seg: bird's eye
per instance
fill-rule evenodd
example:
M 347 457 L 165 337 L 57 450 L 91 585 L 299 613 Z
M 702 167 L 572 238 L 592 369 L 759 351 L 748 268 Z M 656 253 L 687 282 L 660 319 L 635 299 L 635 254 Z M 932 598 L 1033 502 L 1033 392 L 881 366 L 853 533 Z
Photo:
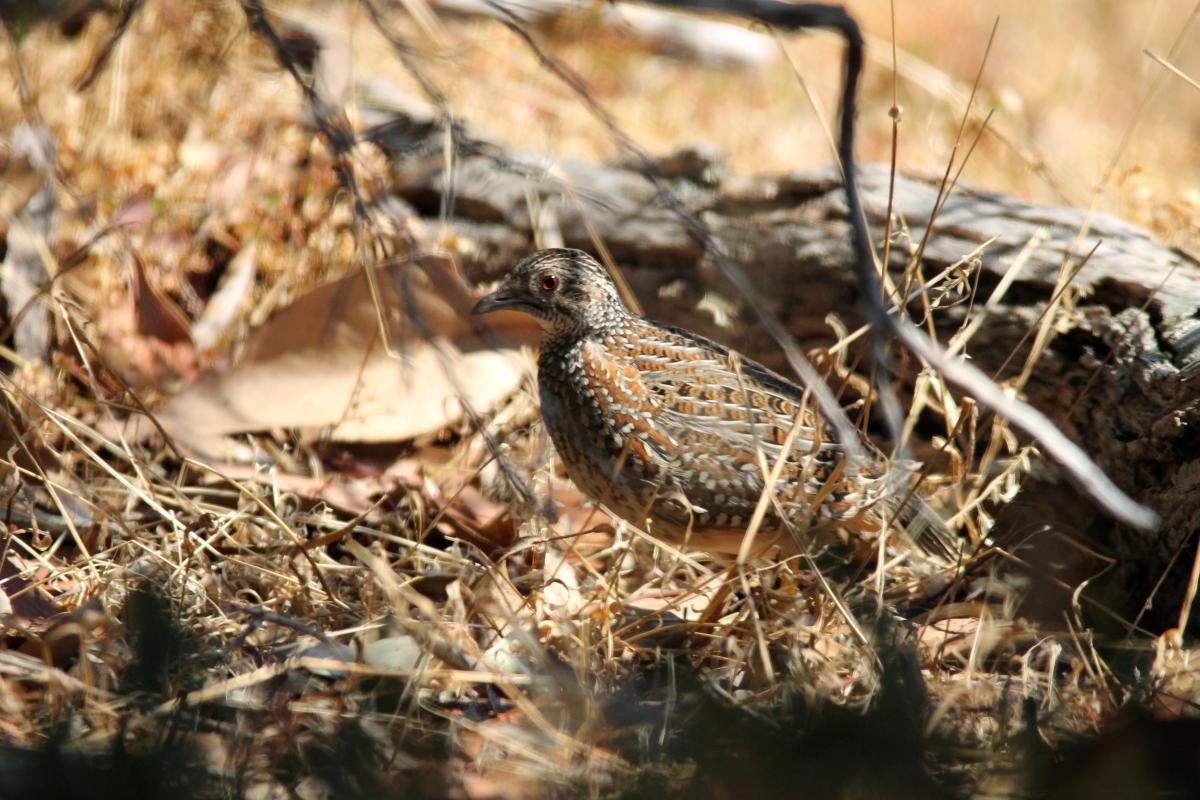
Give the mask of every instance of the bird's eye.
M 558 289 L 560 282 L 558 276 L 551 274 L 549 274 L 542 277 L 540 283 L 541 290 L 545 293 L 553 293 Z

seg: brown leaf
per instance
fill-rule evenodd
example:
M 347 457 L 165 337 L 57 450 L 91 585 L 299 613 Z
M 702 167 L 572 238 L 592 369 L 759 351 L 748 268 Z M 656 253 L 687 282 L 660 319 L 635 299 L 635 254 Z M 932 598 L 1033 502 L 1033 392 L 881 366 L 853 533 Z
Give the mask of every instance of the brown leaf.
M 20 647 L 20 651 L 28 655 L 42 658 L 50 665 L 63 668 L 80 656 L 81 644 L 94 637 L 94 632 L 105 625 L 106 616 L 99 601 L 94 599 L 86 604 L 70 611 L 55 616 L 43 632 L 30 638 Z
M 256 271 L 257 243 L 252 241 L 244 246 L 231 260 L 216 291 L 209 299 L 204 310 L 191 329 L 197 349 L 202 352 L 212 347 L 231 326 L 235 320 L 238 312 L 252 292 Z
M 490 554 L 511 546 L 517 539 L 517 522 L 509 516 L 507 508 L 489 500 L 475 487 L 469 485 L 463 487 L 442 512 L 454 534 L 474 544 Z
M 473 294 L 446 259 L 426 258 L 418 266 L 397 263 L 372 270 L 391 350 L 384 343 L 368 274 L 359 271 L 306 293 L 248 336 L 241 362 L 231 369 L 210 371 L 173 398 L 161 413 L 160 420 L 182 440 L 277 427 L 332 428 L 331 438 L 346 441 L 381 441 L 407 439 L 444 428 L 462 418 L 459 390 L 477 411 L 489 410 L 516 388 L 524 371 L 518 345 L 535 340 L 537 327 L 521 314 L 494 314 L 485 329 L 466 313 Z
M 61 608 L 41 587 L 35 586 L 21 575 L 22 570 L 18 564 L 19 559 L 11 555 L 0 563 L 0 590 L 4 593 L 8 606 L 8 611 L 20 620 L 26 625 L 38 625 L 45 620 L 62 612 Z
M 171 344 L 190 343 L 191 339 L 189 321 L 173 302 L 159 292 L 149 280 L 143 259 L 135 252 L 133 256 L 133 293 L 135 330 L 140 335 Z
M 569 531 L 574 536 L 601 528 L 611 530 L 613 521 L 611 517 L 593 504 L 572 484 L 557 484 L 554 490 L 553 497 L 560 527 L 564 532 Z

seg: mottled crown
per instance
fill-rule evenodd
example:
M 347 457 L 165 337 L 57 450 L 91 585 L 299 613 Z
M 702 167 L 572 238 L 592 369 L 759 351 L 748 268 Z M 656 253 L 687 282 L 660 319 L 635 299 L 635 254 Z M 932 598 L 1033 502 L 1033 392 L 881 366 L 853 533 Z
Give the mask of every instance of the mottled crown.
M 536 317 L 548 332 L 585 334 L 604 331 L 620 324 L 628 319 L 629 315 L 610 276 L 604 267 L 588 254 L 580 250 L 556 248 L 539 251 L 518 262 L 497 289 L 476 307 L 476 314 L 504 308 L 522 311 Z

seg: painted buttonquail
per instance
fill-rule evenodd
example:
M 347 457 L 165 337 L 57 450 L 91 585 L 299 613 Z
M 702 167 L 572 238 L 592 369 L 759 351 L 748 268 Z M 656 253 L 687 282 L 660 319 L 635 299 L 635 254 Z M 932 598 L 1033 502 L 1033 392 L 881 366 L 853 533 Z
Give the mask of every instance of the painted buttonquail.
M 815 416 L 802 388 L 770 370 L 694 333 L 639 317 L 627 310 L 605 268 L 583 251 L 548 248 L 520 261 L 497 289 L 474 306 L 475 315 L 507 308 L 533 314 L 543 329 L 538 378 L 542 418 L 569 476 L 586 495 L 652 535 L 713 552 L 736 553 L 765 485 L 764 465 L 774 465 L 794 424 L 800 424 L 756 538 L 758 552 L 776 542 L 792 553 L 797 536 L 821 524 L 877 532 L 884 518 L 906 540 L 937 556 L 952 552 L 953 536 L 935 512 L 911 492 L 907 470 L 899 481 L 882 459 L 848 477 L 840 447 L 831 431 Z

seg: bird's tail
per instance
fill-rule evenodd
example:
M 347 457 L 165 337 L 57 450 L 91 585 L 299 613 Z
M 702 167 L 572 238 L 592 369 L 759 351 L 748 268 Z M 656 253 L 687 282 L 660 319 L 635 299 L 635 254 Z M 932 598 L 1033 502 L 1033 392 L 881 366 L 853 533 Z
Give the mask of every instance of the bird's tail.
M 896 493 L 880 500 L 880 509 L 895 526 L 924 553 L 956 564 L 962 557 L 964 541 L 953 532 L 938 513 L 923 499 L 913 491 L 909 490 Z

